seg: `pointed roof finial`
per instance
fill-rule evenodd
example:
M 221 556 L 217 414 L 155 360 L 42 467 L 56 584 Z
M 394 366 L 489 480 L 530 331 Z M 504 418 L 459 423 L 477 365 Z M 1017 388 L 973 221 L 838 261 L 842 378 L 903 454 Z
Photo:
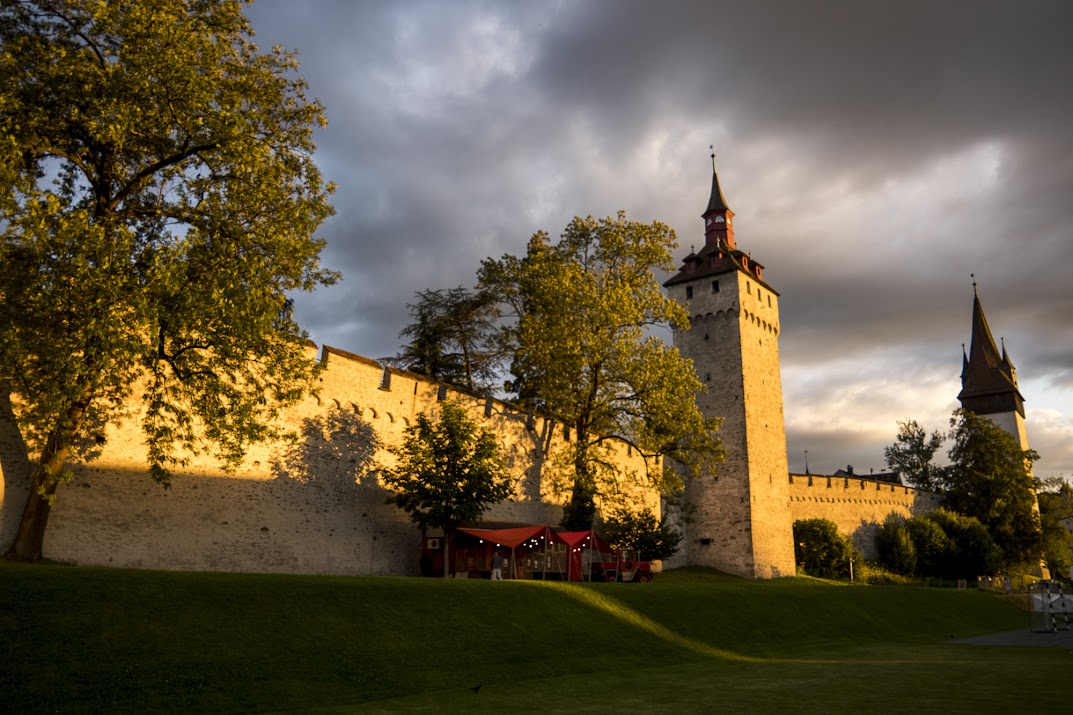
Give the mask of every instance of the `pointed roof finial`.
M 713 172 L 712 189 L 709 203 L 702 217 L 707 217 L 708 214 L 714 211 L 725 212 L 729 210 L 727 203 L 722 194 L 717 175 L 715 159 L 714 145 L 710 145 Z
M 970 277 L 974 280 L 972 280 L 972 285 L 974 289 L 974 296 L 978 295 L 977 294 L 977 283 L 975 279 L 975 275 L 974 273 L 970 273 Z
M 808 450 L 804 450 L 805 460 L 805 475 L 810 475 L 807 456 L 808 454 Z

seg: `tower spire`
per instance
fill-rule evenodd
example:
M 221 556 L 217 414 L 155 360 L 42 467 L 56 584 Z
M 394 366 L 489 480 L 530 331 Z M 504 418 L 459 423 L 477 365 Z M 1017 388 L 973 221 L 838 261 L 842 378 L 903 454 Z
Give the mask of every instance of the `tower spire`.
M 729 207 L 721 189 L 716 168 L 714 148 L 710 144 L 712 167 L 712 184 L 709 202 L 702 216 L 705 222 L 705 244 L 733 251 L 735 247 L 732 220 L 734 213 Z
M 981 415 L 1015 411 L 1024 416 L 1023 399 L 1018 390 L 1015 370 L 1006 351 L 1003 340 L 1001 353 L 992 336 L 978 293 L 975 279 L 973 285 L 974 293 L 971 342 L 967 359 L 963 357 L 962 388 L 958 398 L 964 408 Z

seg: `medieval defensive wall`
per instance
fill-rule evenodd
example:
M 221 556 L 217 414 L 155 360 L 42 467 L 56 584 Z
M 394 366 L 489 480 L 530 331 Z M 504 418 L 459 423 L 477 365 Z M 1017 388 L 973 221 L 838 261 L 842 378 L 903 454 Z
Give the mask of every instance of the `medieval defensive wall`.
M 370 359 L 325 345 L 319 358 L 324 364 L 317 397 L 308 397 L 285 413 L 283 421 L 299 435 L 297 441 L 253 446 L 238 469 L 226 474 L 211 456 L 193 456 L 189 467 L 175 469 L 169 490 L 149 478 L 137 404 L 126 422 L 107 429 L 99 458 L 68 465 L 75 477 L 59 488 L 44 541 L 45 558 L 78 564 L 161 569 L 356 575 L 417 575 L 419 568 L 420 534 L 406 514 L 389 503 L 377 470 L 394 462 L 385 446 L 398 444 L 419 413 L 438 416 L 439 404 L 448 399 L 465 406 L 472 418 L 496 434 L 515 486 L 513 496 L 487 510 L 485 519 L 507 522 L 558 523 L 569 483 L 558 476 L 554 461 L 569 437 L 560 424 L 524 412 L 504 402 L 472 395 L 413 373 L 385 367 Z M 31 465 L 14 419 L 19 407 L 0 394 L 0 549 L 8 550 L 14 538 L 29 486 Z M 624 469 L 624 478 L 610 489 L 615 500 L 659 511 L 659 494 L 646 483 L 646 468 L 661 469 L 662 464 L 649 464 L 625 444 L 616 445 L 614 458 Z M 372 449 L 374 433 L 384 447 Z
M 850 537 L 854 546 L 865 558 L 874 559 L 878 557 L 875 545 L 875 538 L 880 526 L 888 516 L 894 514 L 907 518 L 921 516 L 941 506 L 942 497 L 936 494 L 889 482 L 853 476 L 845 477 L 789 474 L 790 509 L 794 521 L 806 519 L 826 519 L 837 525 L 839 533 Z

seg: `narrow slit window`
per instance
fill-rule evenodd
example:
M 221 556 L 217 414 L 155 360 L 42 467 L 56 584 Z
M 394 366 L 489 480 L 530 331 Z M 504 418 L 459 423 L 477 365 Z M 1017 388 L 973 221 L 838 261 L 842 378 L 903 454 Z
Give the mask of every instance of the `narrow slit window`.
M 686 299 L 689 300 L 693 298 L 693 287 L 691 286 L 687 286 L 686 289 Z

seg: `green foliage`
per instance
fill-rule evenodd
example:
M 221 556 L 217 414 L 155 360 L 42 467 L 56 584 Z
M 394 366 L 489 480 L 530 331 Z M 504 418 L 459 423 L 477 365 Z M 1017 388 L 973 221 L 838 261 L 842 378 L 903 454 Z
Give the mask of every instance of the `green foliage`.
M 948 554 L 952 551 L 953 546 L 948 536 L 936 522 L 927 519 L 916 518 L 907 520 L 906 525 L 917 556 L 916 574 L 920 576 L 939 578 L 947 577 L 945 571 L 948 560 Z
M 892 514 L 884 523 L 877 537 L 877 544 L 881 564 L 897 574 L 949 580 L 960 579 L 973 580 L 978 576 L 992 575 L 999 570 L 1002 562 L 1001 552 L 980 521 L 941 508 L 922 517 L 907 519 Z
M 668 524 L 665 517 L 658 521 L 652 511 L 646 508 L 638 512 L 618 510 L 605 515 L 601 529 L 602 537 L 614 548 L 638 552 L 641 559 L 647 560 L 668 559 L 676 553 L 683 535 Z
M 488 292 L 474 292 L 460 286 L 449 290 L 427 290 L 416 293 L 417 302 L 408 306 L 413 322 L 400 332 L 400 337 L 410 339 L 399 355 L 388 361 L 399 367 L 430 376 L 434 379 L 465 387 L 472 391 L 490 392 L 493 386 L 500 354 L 493 347 L 492 339 L 497 333 L 498 305 Z
M 581 480 L 575 480 L 570 493 L 570 498 L 563 508 L 560 524 L 564 529 L 571 531 L 583 531 L 592 529 L 597 516 L 597 508 L 595 502 L 595 486 L 591 483 Z
M 793 525 L 793 533 L 795 548 L 795 558 L 800 571 L 804 574 L 822 578 L 849 579 L 849 560 L 856 556 L 847 539 L 838 533 L 837 526 L 829 520 L 816 518 L 795 521 Z
M 1043 541 L 1043 552 L 1052 578 L 1059 579 L 1066 577 L 1073 562 L 1073 495 L 1073 486 L 1059 479 L 1051 481 L 1046 490 L 1038 493 Z
M 1000 570 L 1002 563 L 1002 553 L 980 521 L 973 517 L 968 517 L 943 509 L 939 509 L 928 514 L 923 518 L 934 523 L 941 529 L 948 539 L 948 550 L 941 559 L 942 578 L 972 580 L 979 576 L 995 574 Z
M 943 476 L 942 484 L 945 494 L 944 506 L 958 513 L 979 519 L 1003 553 L 1002 567 L 1008 569 L 1020 564 L 1038 563 L 1042 554 L 1042 537 L 1036 505 L 1036 481 L 1031 475 L 1031 465 L 1039 456 L 1034 450 L 1022 450 L 1015 438 L 988 419 L 963 410 L 956 410 L 951 420 L 950 440 L 954 443 L 949 452 L 952 465 Z
M 435 424 L 426 414 L 418 414 L 414 424 L 406 430 L 406 436 L 402 444 L 390 449 L 398 460 L 397 467 L 385 471 L 383 478 L 388 487 L 397 491 L 390 501 L 407 513 L 419 528 L 435 527 L 444 529 L 448 542 L 454 530 L 461 522 L 478 520 L 488 506 L 504 499 L 512 493 L 511 482 L 505 471 L 493 433 L 478 428 L 459 404 L 443 402 L 440 418 Z
M 543 231 L 533 236 L 523 259 L 508 255 L 499 260 L 485 259 L 480 270 L 480 286 L 501 301 L 507 321 L 499 337 L 500 346 L 511 355 L 512 388 L 519 403 L 552 416 L 573 430 L 570 484 L 579 510 L 584 511 L 587 493 L 614 496 L 620 477 L 608 452 L 613 438 L 627 441 L 654 465 L 657 457 L 669 457 L 684 463 L 690 473 L 711 468 L 724 456 L 717 436 L 718 421 L 703 418 L 695 403 L 702 388 L 691 363 L 648 331 L 652 326 L 669 324 L 685 327 L 688 318 L 683 308 L 662 293 L 655 272 L 673 270 L 670 250 L 676 246 L 674 232 L 660 222 L 648 225 L 630 221 L 620 212 L 616 218 L 574 218 L 554 245 Z M 680 485 L 665 483 L 663 469 L 649 469 L 648 478 L 670 492 Z
M 906 525 L 906 519 L 894 514 L 890 514 L 881 526 L 876 538 L 876 544 L 879 555 L 880 563 L 895 573 L 906 576 L 911 576 L 916 573 L 917 563 L 917 554 L 909 531 Z
M 855 564 L 855 579 L 861 583 L 878 586 L 902 586 L 921 585 L 918 579 L 911 576 L 888 570 L 882 563 L 864 563 L 859 565 Z
M 888 467 L 898 472 L 908 484 L 917 488 L 935 491 L 941 485 L 942 468 L 933 463 L 935 455 L 942 445 L 944 438 L 942 433 L 935 431 L 929 436 L 915 420 L 898 421 L 898 432 L 895 443 L 883 449 Z
M 313 159 L 312 129 L 325 123 L 320 104 L 306 99 L 294 56 L 278 48 L 267 54 L 258 51 L 240 3 L 226 0 L 118 2 L 43 0 L 5 3 L 0 4 L 0 374 L 17 396 L 22 434 L 38 460 L 30 506 L 38 526 L 24 524 L 15 545 L 19 556 L 37 558 L 47 513 L 37 502 L 55 493 L 55 476 L 83 438 L 122 416 L 126 397 L 141 394 L 150 474 L 167 484 L 169 468 L 210 444 L 227 467 L 236 465 L 249 443 L 278 435 L 273 419 L 309 386 L 315 370 L 300 328 L 292 321 L 287 293 L 334 282 L 336 275 L 317 266 L 323 242 L 313 234 L 332 210 L 327 200 L 333 186 L 324 183 Z

